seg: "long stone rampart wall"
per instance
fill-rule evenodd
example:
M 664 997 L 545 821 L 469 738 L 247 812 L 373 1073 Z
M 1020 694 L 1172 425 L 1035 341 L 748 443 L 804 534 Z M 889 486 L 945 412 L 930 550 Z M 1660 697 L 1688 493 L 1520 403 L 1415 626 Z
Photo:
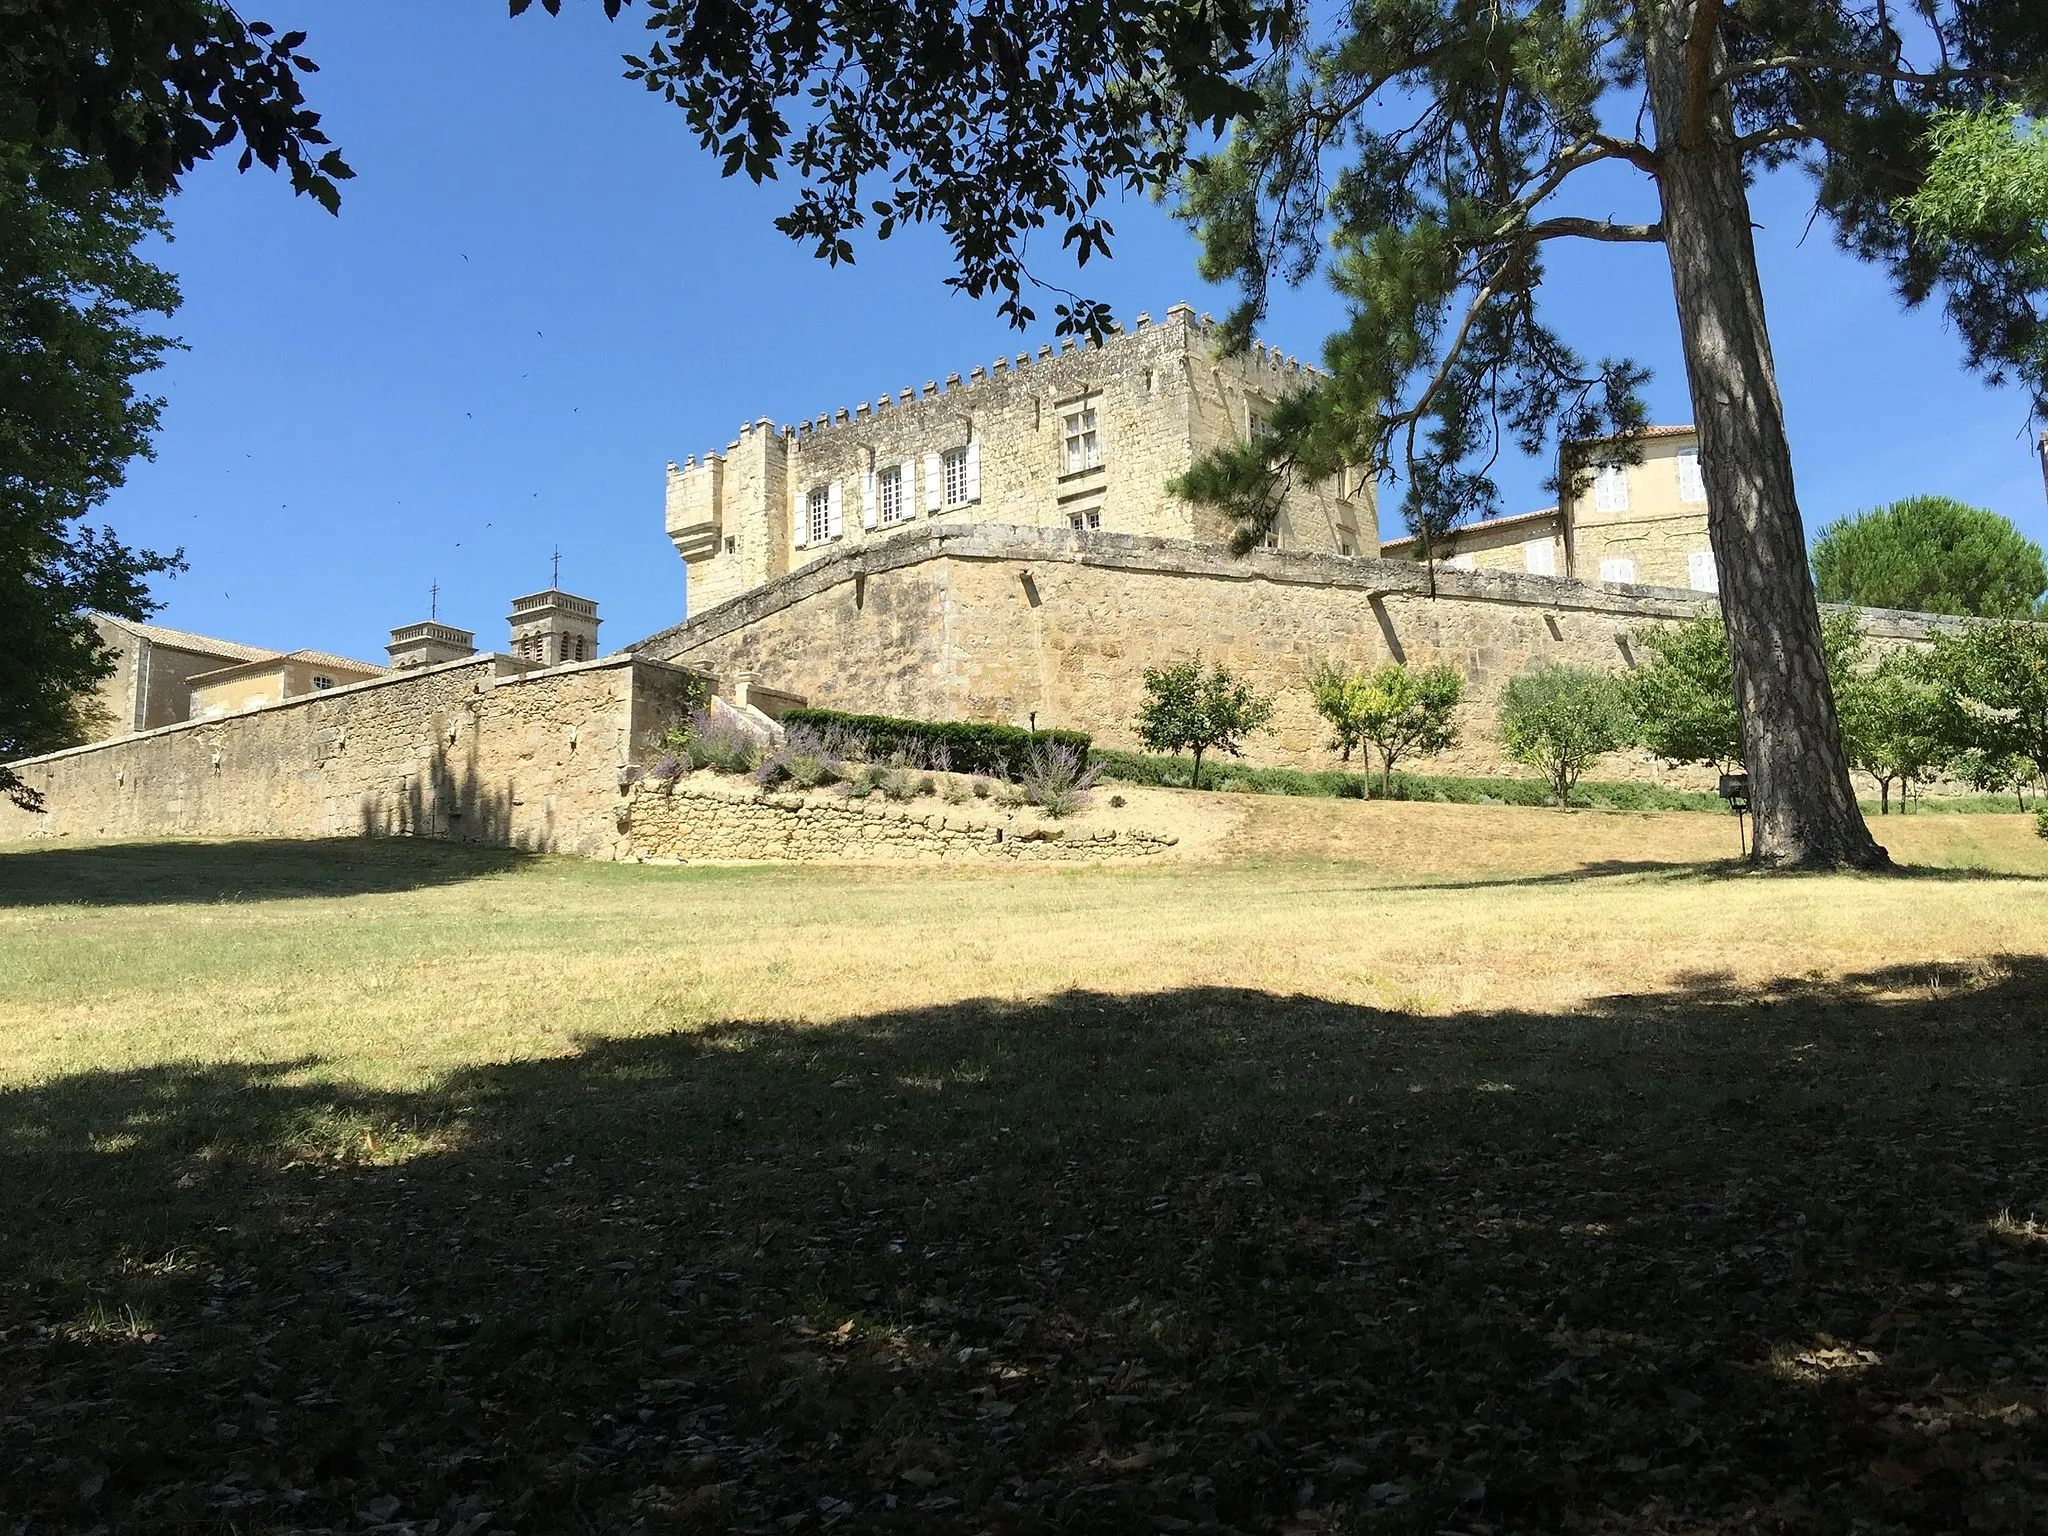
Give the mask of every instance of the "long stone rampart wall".
M 488 656 L 402 673 L 233 716 L 183 723 L 18 764 L 21 779 L 45 798 L 43 813 L 24 812 L 0 800 L 0 840 L 67 836 L 124 839 L 196 836 L 416 835 L 604 857 L 625 853 L 617 821 L 623 769 L 675 716 L 693 679 L 679 668 L 624 656 L 542 672 L 528 672 L 510 658 Z
M 1434 596 L 1426 569 L 1412 562 L 1261 551 L 1242 557 L 1189 541 L 984 525 L 920 529 L 826 558 L 644 641 L 633 649 L 723 678 L 745 671 L 816 706 L 935 719 L 992 720 L 1090 731 L 1102 745 L 1132 749 L 1144 671 L 1196 656 L 1224 664 L 1279 700 L 1274 732 L 1247 743 L 1250 761 L 1322 768 L 1338 761 L 1305 690 L 1305 673 L 1320 658 L 1369 667 L 1390 659 L 1456 665 L 1469 680 L 1459 747 L 1429 762 L 1433 772 L 1515 773 L 1492 736 L 1499 692 L 1508 677 L 1550 661 L 1621 670 L 1640 664 L 1639 631 L 1686 617 L 1711 598 L 1695 592 L 1438 567 Z M 1920 641 L 1941 619 L 1865 609 L 1862 623 L 1880 647 Z M 1688 782 L 1700 776 L 1629 753 L 1602 764 L 1601 775 Z

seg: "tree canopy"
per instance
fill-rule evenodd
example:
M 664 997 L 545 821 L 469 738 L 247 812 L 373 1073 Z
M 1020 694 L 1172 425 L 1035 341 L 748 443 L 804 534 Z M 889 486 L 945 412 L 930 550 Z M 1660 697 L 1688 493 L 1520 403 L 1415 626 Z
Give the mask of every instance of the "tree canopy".
M 239 142 L 243 169 L 257 163 L 289 172 L 294 187 L 333 211 L 339 204 L 338 183 L 354 174 L 320 129 L 320 117 L 306 103 L 300 77 L 318 68 L 303 52 L 307 34 L 243 20 L 224 0 L 0 0 L 0 137 L 12 143 L 67 147 L 102 165 L 113 188 L 162 195 L 195 165 Z
M 163 401 L 138 391 L 137 380 L 158 365 L 170 342 L 150 328 L 151 318 L 169 315 L 179 300 L 173 279 L 137 254 L 138 242 L 164 225 L 153 197 L 114 189 L 102 167 L 75 154 L 0 143 L 0 651 L 10 663 L 0 671 L 0 760 L 72 744 L 85 728 L 84 703 L 108 666 L 86 608 L 139 618 L 152 610 L 145 579 L 178 566 L 179 558 L 126 548 L 108 529 L 87 526 L 83 518 L 123 481 L 129 461 L 147 454 Z M 0 767 L 0 792 L 29 801 L 16 776 Z
M 2041 549 L 1999 514 L 1939 496 L 1915 496 L 1834 522 L 1822 530 L 1813 546 L 1812 565 L 1821 600 L 1964 616 L 2015 617 L 2037 612 L 2048 589 L 2048 564 Z

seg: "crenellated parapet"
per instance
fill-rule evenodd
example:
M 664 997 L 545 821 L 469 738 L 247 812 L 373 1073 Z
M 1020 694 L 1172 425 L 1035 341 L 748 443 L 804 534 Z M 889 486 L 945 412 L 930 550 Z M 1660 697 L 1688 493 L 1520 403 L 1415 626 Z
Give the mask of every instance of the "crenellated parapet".
M 779 426 L 766 417 L 745 423 L 727 445 L 669 467 L 666 530 L 690 569 L 690 604 L 697 611 L 793 570 L 832 547 L 887 536 L 930 518 L 1221 540 L 1229 534 L 1216 516 L 1180 502 L 1166 487 L 1204 452 L 1258 432 L 1271 405 L 1321 376 L 1264 341 L 1226 355 L 1213 318 L 1176 303 L 1158 324 L 1146 313 L 1099 343 L 1047 344 Z M 1294 487 L 1278 536 L 1285 546 L 1364 555 L 1378 546 L 1372 488 L 1340 482 Z

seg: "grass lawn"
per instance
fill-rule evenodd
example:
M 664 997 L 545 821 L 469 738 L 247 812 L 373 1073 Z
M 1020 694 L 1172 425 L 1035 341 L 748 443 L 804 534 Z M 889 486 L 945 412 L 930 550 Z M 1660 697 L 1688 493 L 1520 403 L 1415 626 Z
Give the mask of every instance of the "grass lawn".
M 556 1531 L 2025 1531 L 2048 1517 L 2048 950 L 2048 846 L 2019 815 L 1903 818 L 1878 829 L 1907 868 L 1895 877 L 1756 877 L 1737 870 L 1726 817 L 1251 797 L 1217 857 L 1116 869 L 630 868 L 400 842 L 17 847 L 0 853 L 0 1531 Z

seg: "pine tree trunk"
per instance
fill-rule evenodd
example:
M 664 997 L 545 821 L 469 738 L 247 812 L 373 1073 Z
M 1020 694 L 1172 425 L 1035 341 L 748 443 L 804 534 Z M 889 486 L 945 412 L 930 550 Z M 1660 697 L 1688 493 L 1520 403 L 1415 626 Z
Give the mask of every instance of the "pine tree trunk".
M 1655 127 L 1664 226 L 1708 500 L 1709 529 L 1732 658 L 1756 831 L 1753 860 L 1780 867 L 1884 867 L 1889 857 L 1871 836 L 1855 799 L 1824 659 L 1818 611 L 1795 493 L 1791 457 L 1766 324 L 1743 171 L 1725 92 L 1706 92 L 1705 109 L 1689 111 L 1689 81 L 1723 66 L 1721 47 L 1687 53 L 1694 17 L 1704 11 L 1710 24 L 1721 8 L 1711 0 L 1640 0 L 1638 8 Z

